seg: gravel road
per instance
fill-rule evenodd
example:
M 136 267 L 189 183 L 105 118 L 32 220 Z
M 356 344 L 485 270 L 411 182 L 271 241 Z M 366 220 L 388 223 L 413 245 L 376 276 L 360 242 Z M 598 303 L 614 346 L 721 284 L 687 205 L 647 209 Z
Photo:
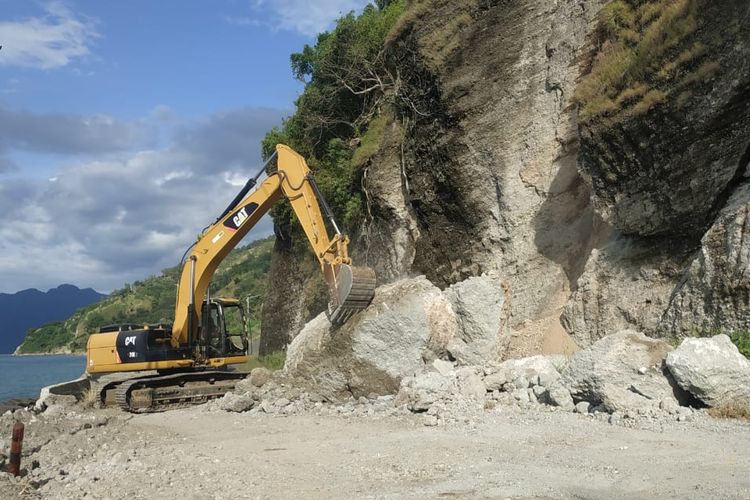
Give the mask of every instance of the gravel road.
M 29 427 L 28 447 L 50 441 L 24 460 L 38 460 L 40 466 L 17 484 L 2 474 L 0 497 L 22 492 L 29 497 L 58 498 L 312 498 L 688 498 L 750 498 L 750 424 L 716 419 L 698 413 L 690 422 L 659 420 L 639 423 L 639 428 L 630 428 L 583 415 L 535 408 L 498 407 L 454 424 L 427 428 L 422 415 L 338 416 L 309 413 L 290 416 L 222 412 L 196 408 L 149 415 L 131 416 L 100 410 L 47 417 L 42 414 Z M 4 434 L 11 420 L 5 416 L 1 429 Z

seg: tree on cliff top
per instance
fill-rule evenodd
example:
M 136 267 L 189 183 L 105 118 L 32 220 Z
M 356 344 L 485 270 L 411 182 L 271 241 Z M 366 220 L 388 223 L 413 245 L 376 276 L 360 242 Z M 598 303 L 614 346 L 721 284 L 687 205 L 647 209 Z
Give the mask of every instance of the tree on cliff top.
M 362 202 L 359 187 L 359 172 L 350 164 L 354 148 L 352 139 L 362 136 L 382 99 L 395 83 L 387 71 L 384 53 L 385 39 L 404 10 L 404 0 L 382 0 L 373 5 L 368 5 L 359 16 L 351 12 L 340 18 L 332 31 L 319 34 L 315 46 L 305 45 L 301 52 L 292 54 L 290 58 L 293 75 L 305 84 L 305 90 L 295 103 L 296 113 L 284 121 L 282 126 L 269 131 L 262 143 L 264 157 L 269 157 L 277 143 L 286 143 L 305 157 L 315 173 L 318 183 L 338 218 L 343 221 L 345 226 L 352 227 L 360 217 Z M 273 219 L 284 235 L 296 232 L 293 213 L 287 204 L 279 204 L 272 212 Z

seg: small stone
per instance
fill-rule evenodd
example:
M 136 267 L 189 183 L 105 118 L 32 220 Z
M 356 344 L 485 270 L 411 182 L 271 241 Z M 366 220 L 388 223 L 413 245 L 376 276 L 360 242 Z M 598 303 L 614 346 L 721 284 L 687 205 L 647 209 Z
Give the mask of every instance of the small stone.
M 234 412 L 242 412 L 250 410 L 255 406 L 255 402 L 250 395 L 246 394 L 239 395 L 230 392 L 226 394 L 218 400 L 218 407 L 223 410 Z
M 319 394 L 314 392 L 310 392 L 309 394 L 308 392 L 308 400 L 315 403 L 321 403 L 325 402 L 325 398 L 324 398 Z
M 360 405 L 363 405 L 369 403 L 369 401 L 366 397 L 362 396 L 360 396 L 357 401 Z
M 642 375 L 645 375 L 647 373 L 648 369 L 645 367 L 641 367 L 638 369 L 638 373 Z
M 484 383 L 488 391 L 498 390 L 502 389 L 504 384 L 508 383 L 505 371 L 499 371 L 488 375 L 484 379 Z
M 609 417 L 609 423 L 613 425 L 619 424 L 622 422 L 623 416 L 621 412 L 617 411 L 614 411 Z
M 691 415 L 693 414 L 693 410 L 689 407 L 678 407 L 677 410 L 677 414 L 680 415 Z
M 435 369 L 439 373 L 444 376 L 449 376 L 453 371 L 454 366 L 451 362 L 439 359 L 435 359 L 432 364 Z
M 518 389 L 512 393 L 512 395 L 516 400 L 520 402 L 524 402 L 528 403 L 529 401 L 529 397 L 528 393 L 526 389 L 520 389 L 521 388 Z
M 470 369 L 462 368 L 458 372 L 458 387 L 461 395 L 470 399 L 476 399 L 483 400 L 487 390 L 485 385 L 480 376 Z
M 678 413 L 680 406 L 673 398 L 661 399 L 659 406 L 661 410 L 673 415 Z
M 543 372 L 538 375 L 539 385 L 547 388 L 551 387 L 559 381 L 560 377 L 558 373 L 554 372 L 550 373 L 551 372 Z
M 283 408 L 287 406 L 291 403 L 289 399 L 285 398 L 280 398 L 275 402 L 275 406 L 279 408 Z
M 577 413 L 584 414 L 588 414 L 591 406 L 589 402 L 585 401 L 581 401 L 575 405 L 575 410 Z
M 272 374 L 268 369 L 262 367 L 258 367 L 253 369 L 250 374 L 250 381 L 253 386 L 257 387 L 261 387 L 265 385 L 271 378 Z
M 438 424 L 438 420 L 437 416 L 433 415 L 428 415 L 424 418 L 423 422 L 424 426 L 437 426 Z
M 548 398 L 551 404 L 555 406 L 558 406 L 565 410 L 572 411 L 575 407 L 570 391 L 561 384 L 558 384 L 548 390 Z
M 546 387 L 545 387 L 541 385 L 535 385 L 532 389 L 537 399 L 544 395 L 547 391 Z
M 516 389 L 525 389 L 529 387 L 529 383 L 528 379 L 523 376 L 520 376 L 515 379 L 514 378 L 513 384 Z
M 534 403 L 538 402 L 538 399 L 533 389 L 532 388 L 528 388 L 527 391 L 529 401 Z

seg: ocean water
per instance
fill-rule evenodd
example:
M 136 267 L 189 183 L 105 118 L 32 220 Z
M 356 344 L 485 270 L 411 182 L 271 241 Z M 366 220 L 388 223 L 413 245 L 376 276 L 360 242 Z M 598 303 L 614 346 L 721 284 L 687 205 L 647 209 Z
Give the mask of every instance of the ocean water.
M 40 389 L 45 386 L 78 378 L 85 371 L 85 356 L 60 355 L 40 356 L 14 356 L 0 354 L 0 401 L 14 398 L 29 397 L 34 398 L 38 397 Z

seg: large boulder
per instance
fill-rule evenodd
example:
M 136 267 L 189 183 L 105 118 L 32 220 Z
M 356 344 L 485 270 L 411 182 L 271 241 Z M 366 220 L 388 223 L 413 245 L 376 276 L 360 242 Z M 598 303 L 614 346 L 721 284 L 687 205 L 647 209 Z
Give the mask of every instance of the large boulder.
M 711 338 L 686 338 L 678 348 L 668 354 L 666 360 L 667 367 L 679 385 L 699 400 L 709 406 L 720 406 L 728 404 L 750 405 L 750 361 L 742 355 L 728 337 L 722 334 Z
M 658 408 L 660 403 L 673 404 L 685 400 L 685 396 L 665 372 L 664 360 L 672 348 L 668 343 L 647 337 L 641 333 L 626 330 L 601 339 L 588 348 L 574 354 L 562 374 L 562 380 L 576 401 L 586 401 L 596 405 L 601 405 L 610 412 L 651 407 Z
M 333 329 L 323 313 L 309 322 L 288 347 L 285 368 L 286 374 L 302 379 L 316 386 L 315 390 L 329 396 L 384 394 L 396 393 L 403 378 L 424 370 L 428 362 L 451 359 L 461 365 L 480 365 L 499 362 L 508 338 L 507 321 L 503 285 L 496 276 L 484 275 L 465 280 L 442 292 L 423 276 L 405 279 L 379 287 L 370 306 L 337 329 Z M 479 387 L 472 376 L 463 381 L 467 387 Z M 470 393 L 479 390 L 465 389 Z
M 323 313 L 309 322 L 288 347 L 284 370 L 288 375 L 309 381 L 323 394 L 334 397 L 352 394 L 358 397 L 373 394 L 395 394 L 403 377 L 422 371 L 425 366 L 425 359 L 433 359 L 444 350 L 457 329 L 455 315 L 451 305 L 438 289 L 424 277 L 420 276 L 379 287 L 370 306 L 337 329 L 333 329 Z
M 501 358 L 509 341 L 510 337 L 503 285 L 495 274 L 469 278 L 453 285 L 444 292 L 455 312 L 458 324 L 456 334 L 448 341 L 446 349 L 453 359 L 464 365 L 481 365 Z

